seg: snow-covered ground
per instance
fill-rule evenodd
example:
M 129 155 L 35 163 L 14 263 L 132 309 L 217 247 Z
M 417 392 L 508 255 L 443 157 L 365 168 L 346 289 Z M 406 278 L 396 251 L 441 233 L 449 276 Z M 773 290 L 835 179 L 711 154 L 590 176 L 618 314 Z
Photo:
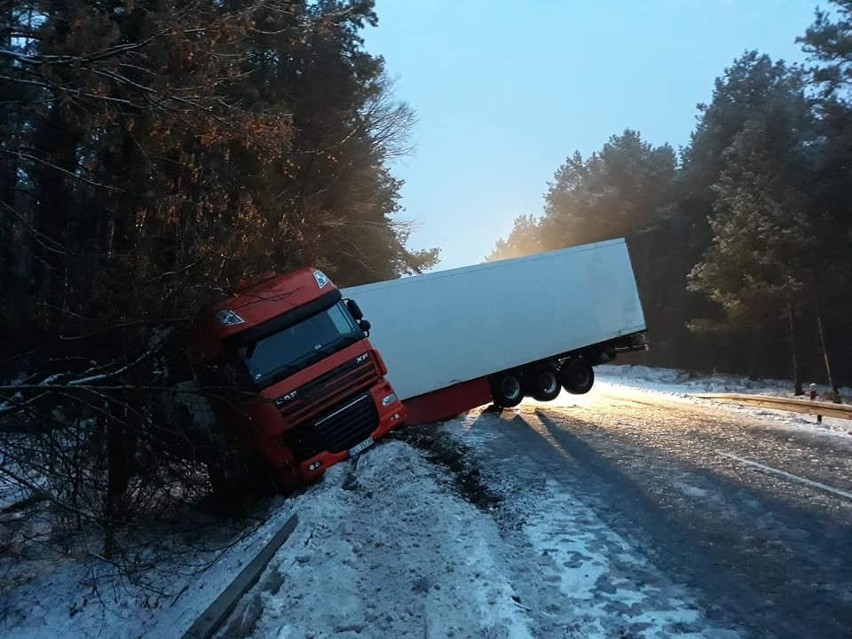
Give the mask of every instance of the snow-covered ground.
M 0 636 L 7 638 L 84 637 L 180 637 L 293 512 L 298 514 L 299 525 L 274 558 L 256 587 L 244 599 L 219 637 L 492 637 L 736 637 L 736 630 L 714 627 L 684 588 L 659 573 L 647 557 L 603 523 L 583 502 L 548 481 L 495 485 L 470 474 L 470 486 L 460 489 L 446 469 L 431 462 L 429 450 L 393 439 L 371 448 L 356 461 L 332 468 L 321 482 L 294 498 L 266 503 L 266 521 L 231 545 L 222 541 L 225 530 L 209 528 L 208 538 L 173 547 L 174 562 L 161 564 L 159 571 L 141 574 L 145 587 L 120 579 L 110 565 L 91 555 L 30 554 L 26 557 L 0 554 Z M 629 386 L 634 393 L 666 393 L 671 401 L 709 402 L 690 396 L 699 392 L 740 392 L 789 394 L 785 383 L 716 377 L 700 380 L 675 371 L 609 366 L 597 369 L 600 386 Z M 747 412 L 773 421 L 781 428 L 807 428 L 820 433 L 846 436 L 852 422 L 828 418 L 818 427 L 813 417 L 718 405 L 717 410 Z M 488 433 L 468 431 L 464 417 L 441 427 L 441 432 L 459 446 L 458 464 L 465 464 L 463 450 L 484 445 Z M 221 550 L 200 551 L 201 542 Z M 0 531 L 15 524 L 3 519 Z M 194 568 L 212 562 L 202 573 Z M 570 395 L 556 401 L 576 401 Z
M 671 398 L 754 416 L 771 422 L 777 426 L 800 430 L 807 429 L 816 434 L 848 436 L 852 433 L 852 420 L 824 417 L 819 424 L 814 415 L 771 410 L 763 408 L 728 405 L 721 406 L 712 400 L 702 399 L 695 395 L 707 393 L 734 393 L 794 398 L 793 385 L 789 380 L 757 379 L 727 375 L 715 375 L 703 376 L 672 369 L 625 365 L 605 365 L 596 367 L 598 381 L 603 386 L 616 386 L 638 392 L 664 393 Z M 817 385 L 818 400 L 828 401 L 828 388 L 824 385 Z M 852 388 L 845 387 L 839 389 L 845 404 L 852 400 Z M 556 401 L 571 403 L 577 398 L 563 393 Z
M 598 379 L 613 382 L 619 379 L 628 385 L 642 388 L 681 395 L 693 393 L 741 393 L 793 397 L 793 383 L 788 380 L 766 379 L 752 379 L 740 376 L 714 374 L 703 375 L 675 369 L 661 368 L 654 368 L 638 365 L 603 365 L 595 368 Z M 817 384 L 816 389 L 821 399 L 828 400 L 828 388 L 824 385 Z M 852 388 L 840 388 L 841 394 L 847 401 L 852 397 Z M 805 390 L 809 390 L 806 383 Z

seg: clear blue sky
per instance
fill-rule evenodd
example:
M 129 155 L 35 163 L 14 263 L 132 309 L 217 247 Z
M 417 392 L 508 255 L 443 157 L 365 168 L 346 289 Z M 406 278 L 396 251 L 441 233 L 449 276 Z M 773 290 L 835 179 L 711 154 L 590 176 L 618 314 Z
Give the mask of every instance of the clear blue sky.
M 405 180 L 402 217 L 417 224 L 408 246 L 415 248 L 438 246 L 441 250 L 440 270 L 480 262 L 511 229 L 513 218 L 522 213 L 541 214 L 547 182 L 574 149 L 586 155 L 599 149 L 610 136 L 632 127 L 651 143 L 684 147 L 695 124 L 696 104 L 710 100 L 714 79 L 748 48 L 793 62 L 805 58 L 795 40 L 812 23 L 814 9 L 827 3 L 800 0 L 376 0 L 380 26 L 365 33 L 367 50 L 385 57 L 389 75 L 396 80 L 396 97 L 411 104 L 419 118 L 413 132 L 416 154 L 394 164 L 394 175 Z

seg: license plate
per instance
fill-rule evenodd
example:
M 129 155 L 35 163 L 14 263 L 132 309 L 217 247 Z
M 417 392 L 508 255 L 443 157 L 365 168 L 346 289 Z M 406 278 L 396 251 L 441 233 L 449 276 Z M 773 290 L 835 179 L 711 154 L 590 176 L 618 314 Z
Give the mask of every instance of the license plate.
M 368 438 L 361 442 L 349 450 L 350 457 L 353 457 L 361 452 L 373 444 L 374 440 L 372 438 Z

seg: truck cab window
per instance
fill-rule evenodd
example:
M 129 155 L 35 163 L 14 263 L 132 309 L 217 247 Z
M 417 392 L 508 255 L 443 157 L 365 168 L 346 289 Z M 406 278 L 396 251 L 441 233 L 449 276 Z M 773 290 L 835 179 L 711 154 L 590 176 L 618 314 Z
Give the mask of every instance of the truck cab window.
M 264 387 L 274 383 L 277 379 L 292 373 L 363 338 L 362 333 L 342 301 L 296 324 L 289 326 L 249 344 L 239 347 L 238 351 L 256 386 Z

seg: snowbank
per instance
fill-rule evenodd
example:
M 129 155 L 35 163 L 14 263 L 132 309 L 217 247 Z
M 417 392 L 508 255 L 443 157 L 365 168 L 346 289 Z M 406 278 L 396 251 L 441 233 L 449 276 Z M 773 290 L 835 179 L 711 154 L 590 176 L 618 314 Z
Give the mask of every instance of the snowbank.
M 172 559 L 138 575 L 136 584 L 122 578 L 114 567 L 99 558 L 48 555 L 23 557 L 0 556 L 0 636 L 10 639 L 40 639 L 46 637 L 179 637 L 295 511 L 300 522 L 249 595 L 241 602 L 221 636 L 278 637 L 531 637 L 546 617 L 550 587 L 569 605 L 567 615 L 595 636 L 607 636 L 624 605 L 644 612 L 636 636 L 668 636 L 666 628 L 689 628 L 681 636 L 709 636 L 701 613 L 675 584 L 648 586 L 665 580 L 575 496 L 550 483 L 535 487 L 531 481 L 497 482 L 504 511 L 522 522 L 514 531 L 503 526 L 485 502 L 478 508 L 462 498 L 451 471 L 428 461 L 426 453 L 401 441 L 385 441 L 367 451 L 357 462 L 334 466 L 321 482 L 294 498 L 269 502 L 265 522 L 237 539 L 227 530 L 208 524 L 194 539 L 148 540 L 140 551 L 139 562 L 150 561 L 155 550 Z M 665 393 L 670 400 L 712 404 L 693 396 L 698 392 L 788 393 L 788 383 L 716 376 L 698 379 L 679 371 L 631 366 L 603 366 L 597 370 L 602 393 L 613 384 L 637 393 Z M 717 410 L 742 412 L 770 420 L 782 427 L 845 436 L 852 423 L 827 419 L 818 428 L 813 417 L 713 404 Z M 466 432 L 464 419 L 444 425 L 442 432 L 477 451 L 491 434 Z M 563 395 L 556 402 L 584 402 L 583 397 Z M 718 628 L 713 637 L 736 636 Z M 645 583 L 629 576 L 650 574 Z M 530 601 L 539 603 L 537 622 Z M 203 544 L 221 550 L 201 551 Z

